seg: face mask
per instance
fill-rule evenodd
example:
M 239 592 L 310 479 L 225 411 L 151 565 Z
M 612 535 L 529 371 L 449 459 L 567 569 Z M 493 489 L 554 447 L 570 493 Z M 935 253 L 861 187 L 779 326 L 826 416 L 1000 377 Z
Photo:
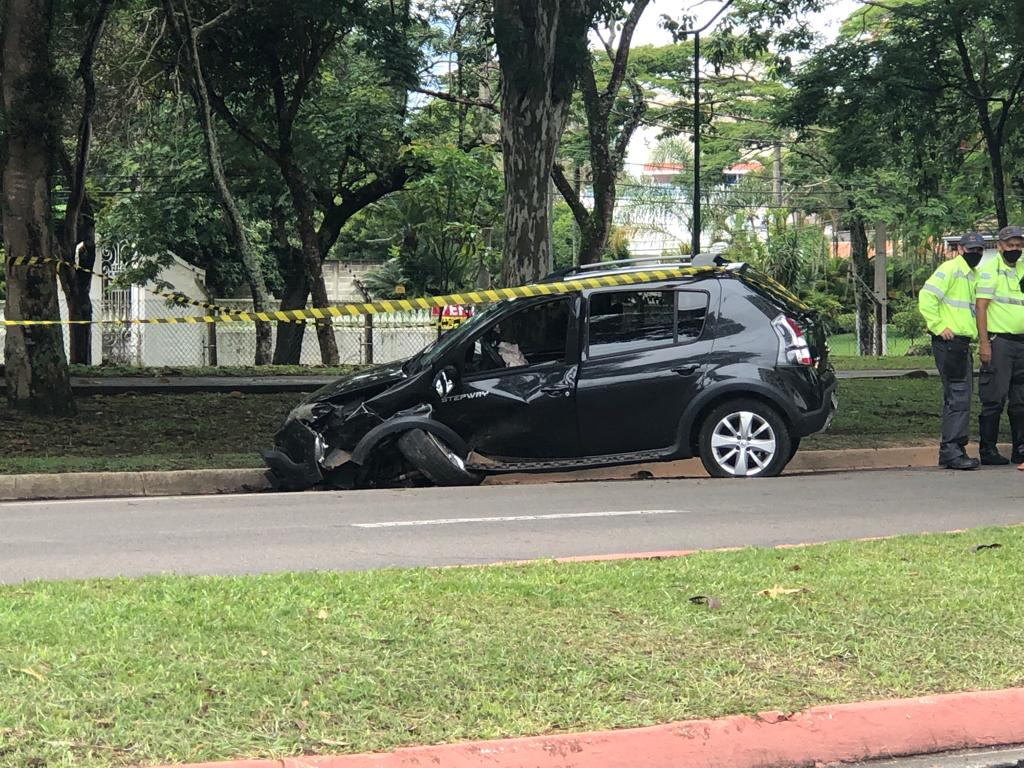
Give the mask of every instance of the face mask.
M 1013 265 L 1021 258 L 1022 251 L 1018 249 L 1016 250 L 1011 250 L 1003 251 L 1002 255 L 1004 259 L 1008 264 Z
M 978 266 L 983 257 L 983 252 L 964 252 L 963 257 L 971 269 L 973 269 Z

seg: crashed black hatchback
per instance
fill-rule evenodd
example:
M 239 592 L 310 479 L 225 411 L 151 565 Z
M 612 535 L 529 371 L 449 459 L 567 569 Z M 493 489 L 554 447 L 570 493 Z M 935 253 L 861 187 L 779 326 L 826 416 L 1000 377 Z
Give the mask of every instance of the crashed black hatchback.
M 824 329 L 813 313 L 782 287 L 745 265 L 717 260 L 715 267 L 690 276 L 658 281 L 649 270 L 686 265 L 651 264 L 649 260 L 608 263 L 551 278 L 555 281 L 625 276 L 632 284 L 587 288 L 565 294 L 513 299 L 491 304 L 409 360 L 342 377 L 304 400 L 289 414 L 265 458 L 279 487 L 299 490 L 321 485 L 345 488 L 425 484 L 470 485 L 492 474 L 532 471 L 543 472 L 699 457 L 710 475 L 717 477 L 779 476 L 796 452 L 802 437 L 827 429 L 836 408 L 834 372 L 829 362 Z

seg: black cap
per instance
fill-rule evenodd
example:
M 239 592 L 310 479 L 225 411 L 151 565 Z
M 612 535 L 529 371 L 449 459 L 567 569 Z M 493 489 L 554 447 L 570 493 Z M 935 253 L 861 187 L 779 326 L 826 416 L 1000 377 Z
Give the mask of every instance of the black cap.
M 998 239 L 1001 241 L 1008 240 L 1015 237 L 1024 237 L 1024 230 L 1019 226 L 1010 225 L 1001 229 L 998 235 Z
M 966 250 L 977 249 L 985 250 L 986 242 L 985 237 L 981 234 L 973 231 L 962 236 L 959 243 L 961 247 Z

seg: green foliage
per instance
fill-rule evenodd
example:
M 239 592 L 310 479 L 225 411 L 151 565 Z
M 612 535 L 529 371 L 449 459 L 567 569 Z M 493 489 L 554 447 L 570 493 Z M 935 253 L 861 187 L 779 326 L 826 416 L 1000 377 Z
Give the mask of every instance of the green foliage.
M 893 324 L 900 335 L 911 340 L 913 342 L 921 338 L 926 333 L 926 326 L 924 320 L 918 311 L 914 310 L 905 310 L 894 314 L 892 318 Z
M 337 249 L 342 258 L 362 260 L 387 259 L 386 264 L 372 276 L 374 290 L 383 297 L 398 284 L 403 284 L 408 292 L 419 294 L 449 293 L 473 285 L 482 263 L 486 268 L 500 249 L 502 187 L 500 174 L 493 151 L 489 147 L 465 151 L 450 145 L 417 147 L 434 170 L 367 210 L 353 222 Z
M 834 316 L 832 320 L 832 326 L 829 328 L 832 333 L 840 334 L 855 333 L 857 319 L 855 313 L 851 312 L 843 312 Z

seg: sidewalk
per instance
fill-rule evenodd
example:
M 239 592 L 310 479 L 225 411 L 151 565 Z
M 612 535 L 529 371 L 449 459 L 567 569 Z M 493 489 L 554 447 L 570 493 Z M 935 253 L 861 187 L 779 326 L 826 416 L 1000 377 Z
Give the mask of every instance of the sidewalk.
M 816 707 L 799 713 L 769 712 L 632 729 L 407 748 L 388 753 L 324 757 L 303 757 L 201 764 L 192 768 L 412 768 L 418 766 L 453 768 L 792 768 L 1014 745 L 1024 742 L 1024 688 L 1011 690 L 952 694 L 911 699 Z M 964 763 L 980 768 L 1000 762 Z
M 131 472 L 72 472 L 61 474 L 0 475 L 0 501 L 162 496 L 207 495 L 265 492 L 273 490 L 264 468 Z M 935 468 L 937 459 L 935 446 L 813 451 L 799 452 L 787 469 L 787 474 L 865 470 Z M 528 485 L 548 483 L 645 479 L 700 479 L 708 476 L 697 458 L 679 461 L 629 465 L 572 472 L 498 475 L 486 479 L 484 485 Z M 1007 452 L 1010 447 L 1003 444 L 1000 449 Z

